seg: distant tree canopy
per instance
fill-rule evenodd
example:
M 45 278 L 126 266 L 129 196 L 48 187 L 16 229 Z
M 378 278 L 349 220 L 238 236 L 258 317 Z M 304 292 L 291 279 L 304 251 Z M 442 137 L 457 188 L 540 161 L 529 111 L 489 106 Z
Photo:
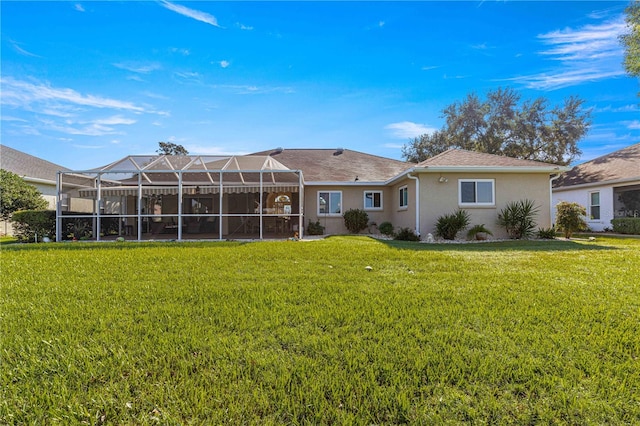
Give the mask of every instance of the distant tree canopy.
M 625 48 L 625 54 L 624 65 L 627 72 L 630 76 L 640 77 L 640 1 L 636 0 L 631 2 L 625 10 L 625 19 L 630 32 L 623 34 L 620 38 Z
M 188 151 L 181 145 L 169 142 L 159 142 L 159 148 L 156 152 L 162 155 L 189 155 Z
M 39 210 L 46 209 L 48 204 L 39 191 L 34 186 L 27 183 L 18 175 L 4 169 L 0 169 L 0 218 L 5 221 L 10 219 L 13 213 L 20 210 Z
M 521 102 L 521 96 L 511 88 L 494 90 L 487 93 L 486 99 L 482 100 L 475 94 L 468 94 L 464 101 L 451 104 L 442 111 L 446 122 L 442 129 L 431 134 L 426 134 L 415 138 L 401 149 L 403 156 L 407 161 L 419 162 L 452 148 L 456 148 L 563 165 L 568 165 L 581 154 L 576 142 L 586 135 L 590 124 L 590 111 L 582 109 L 584 101 L 576 97 L 566 97 L 563 105 L 550 108 L 547 99 L 542 97 Z

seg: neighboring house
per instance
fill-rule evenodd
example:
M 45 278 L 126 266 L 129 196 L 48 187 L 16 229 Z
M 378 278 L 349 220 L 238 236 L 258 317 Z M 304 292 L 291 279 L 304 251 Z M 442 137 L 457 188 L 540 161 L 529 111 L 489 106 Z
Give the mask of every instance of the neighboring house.
M 568 169 L 550 164 L 453 149 L 418 164 L 409 163 L 344 149 L 278 149 L 243 156 L 130 156 L 99 169 L 60 173 L 60 198 L 67 201 L 58 205 L 58 238 L 99 235 L 98 239 L 127 234 L 137 240 L 157 238 L 197 239 L 204 238 L 288 238 L 298 232 L 302 237 L 309 222 L 319 221 L 328 235 L 348 233 L 342 216 L 348 209 L 364 209 L 372 223 L 390 222 L 397 228 L 409 228 L 423 235 L 434 233 L 437 219 L 462 207 L 471 214 L 471 225 L 484 224 L 499 238 L 507 233 L 496 225 L 498 213 L 510 202 L 525 199 L 533 200 L 539 209 L 536 220 L 539 227 L 551 227 L 551 178 Z M 95 210 L 89 214 L 70 208 L 81 200 L 91 200 Z M 85 187 L 71 186 L 71 178 L 81 176 L 87 181 Z
M 70 171 L 61 166 L 17 150 L 4 145 L 0 145 L 0 168 L 16 174 L 22 177 L 24 181 L 36 187 L 42 193 L 43 197 L 48 203 L 50 209 L 56 209 L 56 176 L 58 171 Z M 12 235 L 11 223 L 0 222 L 0 231 L 5 234 Z
M 640 142 L 625 148 L 581 164 L 563 174 L 553 184 L 553 206 L 563 201 L 578 203 L 587 209 L 587 223 L 592 231 L 601 231 L 612 228 L 611 220 L 620 217 L 640 217 Z

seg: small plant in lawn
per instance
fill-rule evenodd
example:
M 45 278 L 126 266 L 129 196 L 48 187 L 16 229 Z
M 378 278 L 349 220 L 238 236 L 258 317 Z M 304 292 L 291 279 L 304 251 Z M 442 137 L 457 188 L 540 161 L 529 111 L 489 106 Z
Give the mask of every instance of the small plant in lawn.
M 455 212 L 441 216 L 437 219 L 436 228 L 436 236 L 438 236 L 448 240 L 454 240 L 457 234 L 468 226 L 470 222 L 470 216 L 467 211 L 460 209 Z
M 383 222 L 378 226 L 378 230 L 384 235 L 389 236 L 393 236 L 394 234 L 394 228 L 393 226 L 390 222 L 386 221 L 384 222 Z
M 395 240 L 410 241 L 420 241 L 420 237 L 411 229 L 406 227 L 405 228 L 401 228 L 395 236 L 394 238 Z
M 493 235 L 493 234 L 490 230 L 486 228 L 484 224 L 480 224 L 482 225 L 475 225 L 468 230 L 467 234 L 467 238 L 470 239 L 483 240 L 487 239 L 487 235 Z
M 549 228 L 539 228 L 537 232 L 537 238 L 542 239 L 555 239 L 556 234 L 556 230 L 553 226 Z
M 343 216 L 346 228 L 352 233 L 356 234 L 363 230 L 367 228 L 369 220 L 368 215 L 364 210 L 358 209 L 351 209 L 346 211 Z
M 508 203 L 498 214 L 498 219 L 497 223 L 505 228 L 510 238 L 515 239 L 529 238 L 533 235 L 536 227 L 535 216 L 537 216 L 538 210 L 533 201 L 527 199 Z
M 583 231 L 589 229 L 585 220 L 586 212 L 586 208 L 578 203 L 572 202 L 559 202 L 556 207 L 557 214 L 556 215 L 556 225 L 557 229 L 563 232 L 565 238 L 569 239 L 574 232 Z
M 324 226 L 321 225 L 319 220 L 315 220 L 317 221 L 312 223 L 310 219 L 309 222 L 306 232 L 307 235 L 323 235 L 325 230 Z

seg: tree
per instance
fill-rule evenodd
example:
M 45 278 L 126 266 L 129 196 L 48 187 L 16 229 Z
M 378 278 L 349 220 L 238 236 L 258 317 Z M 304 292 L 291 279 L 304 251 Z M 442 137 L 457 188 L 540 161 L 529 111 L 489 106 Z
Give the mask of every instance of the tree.
M 640 1 L 636 0 L 631 2 L 625 10 L 625 20 L 629 29 L 628 33 L 623 34 L 620 38 L 625 48 L 625 54 L 624 63 L 625 69 L 630 76 L 640 77 Z
M 156 152 L 162 155 L 189 155 L 188 151 L 181 145 L 170 142 L 159 142 L 159 148 Z
M 521 97 L 514 89 L 500 89 L 489 91 L 485 100 L 480 99 L 476 94 L 469 94 L 464 101 L 451 104 L 442 111 L 446 122 L 442 129 L 430 135 L 419 136 L 403 147 L 402 152 L 407 161 L 419 162 L 452 148 L 457 148 L 555 164 L 568 165 L 581 154 L 576 142 L 586 135 L 590 124 L 590 111 L 582 108 L 584 101 L 576 97 L 565 98 L 563 106 L 549 107 L 548 100 L 542 97 L 521 102 Z
M 19 175 L 0 168 L 0 218 L 5 221 L 9 220 L 14 212 L 21 210 L 38 210 L 47 209 L 48 203 L 34 186 L 26 183 Z
M 556 207 L 557 212 L 556 217 L 556 228 L 563 231 L 565 238 L 567 239 L 571 238 L 573 232 L 582 231 L 588 229 L 587 224 L 584 218 L 586 215 L 586 208 L 578 203 L 562 202 L 559 202 Z

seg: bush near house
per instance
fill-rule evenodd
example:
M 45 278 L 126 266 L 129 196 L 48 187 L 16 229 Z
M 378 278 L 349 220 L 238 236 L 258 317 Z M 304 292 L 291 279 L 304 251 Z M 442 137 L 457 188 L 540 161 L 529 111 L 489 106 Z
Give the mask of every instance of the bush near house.
M 14 233 L 17 239 L 21 242 L 32 242 L 36 241 L 36 235 L 39 242 L 45 236 L 54 239 L 56 231 L 55 229 L 56 223 L 56 212 L 49 210 L 24 210 L 13 213 L 12 218 Z
M 395 240 L 410 241 L 420 241 L 420 237 L 411 229 L 407 227 L 403 227 L 405 228 L 401 228 L 395 235 L 394 238 Z
M 464 210 L 458 210 L 455 212 L 441 216 L 437 219 L 436 228 L 436 236 L 438 236 L 448 240 L 454 240 L 457 234 L 468 226 L 470 222 L 470 216 L 468 212 Z
M 629 234 L 640 235 L 640 218 L 616 218 L 611 221 L 613 227 L 613 231 L 617 233 L 625 234 Z
M 383 222 L 378 226 L 378 230 L 384 235 L 389 236 L 393 236 L 394 234 L 394 228 L 393 226 L 390 222 L 386 221 L 384 222 Z
M 325 227 L 321 225 L 319 220 L 315 220 L 317 221 L 312 223 L 310 219 L 306 230 L 306 235 L 323 235 L 324 233 Z
M 539 208 L 535 206 L 534 201 L 525 199 L 508 203 L 499 213 L 497 223 L 505 228 L 510 238 L 515 239 L 530 238 L 534 233 L 536 226 L 535 218 L 537 215 Z
M 368 227 L 369 221 L 368 214 L 364 210 L 358 209 L 351 209 L 346 211 L 343 216 L 346 228 L 352 233 L 356 234 Z
M 584 231 L 588 229 L 585 219 L 586 213 L 586 208 L 578 203 L 572 202 L 559 202 L 556 207 L 557 214 L 556 215 L 556 228 L 563 232 L 565 238 L 569 239 L 574 232 Z

